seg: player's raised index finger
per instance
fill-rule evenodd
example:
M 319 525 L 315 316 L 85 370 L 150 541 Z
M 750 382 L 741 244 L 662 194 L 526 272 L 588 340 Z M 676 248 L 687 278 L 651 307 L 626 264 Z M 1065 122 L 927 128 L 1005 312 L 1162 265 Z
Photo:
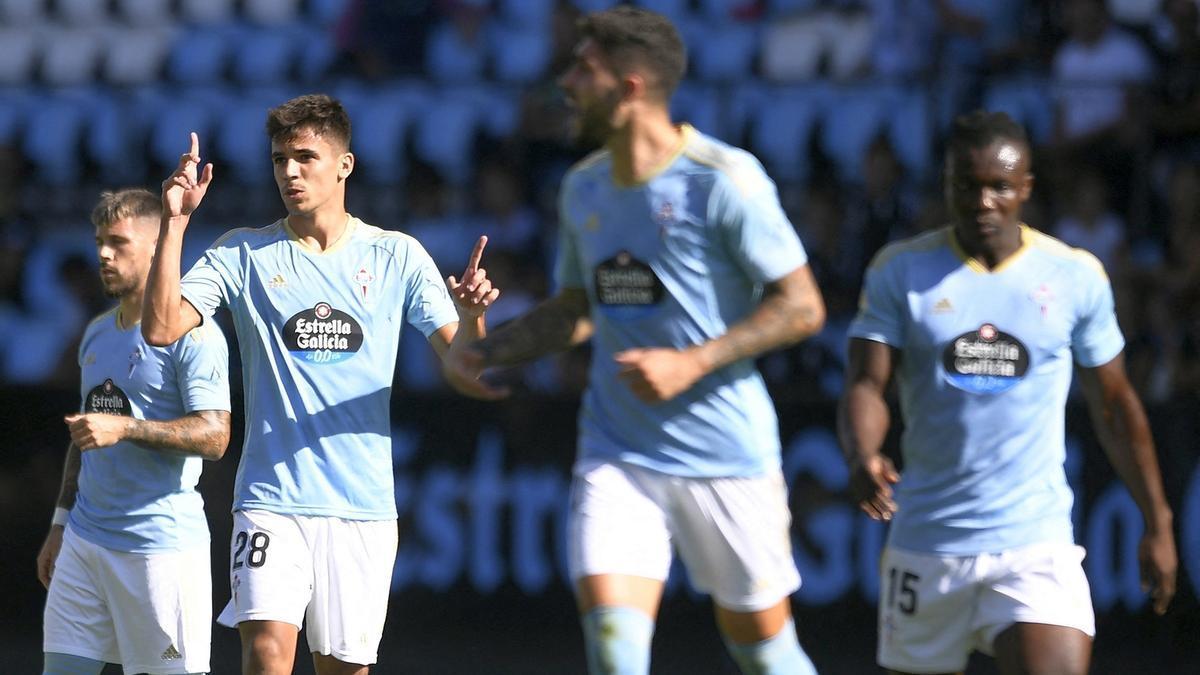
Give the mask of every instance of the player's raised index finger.
M 190 137 L 191 145 L 189 154 L 197 161 L 199 157 L 199 145 L 198 134 L 195 132 L 190 132 Z
M 482 235 L 478 239 L 470 256 L 467 269 L 470 270 L 474 270 L 478 269 L 484 249 L 488 240 L 487 235 Z

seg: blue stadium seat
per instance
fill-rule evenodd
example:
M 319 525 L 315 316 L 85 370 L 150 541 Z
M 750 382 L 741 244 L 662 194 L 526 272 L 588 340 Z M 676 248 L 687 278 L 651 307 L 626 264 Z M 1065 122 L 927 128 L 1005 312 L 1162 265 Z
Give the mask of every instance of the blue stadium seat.
M 295 79 L 305 83 L 320 82 L 328 74 L 338 55 L 334 37 L 328 28 L 307 24 L 297 24 L 289 29 L 298 52 L 294 56 Z
M 842 180 L 858 183 L 861 179 L 862 162 L 871 143 L 884 129 L 886 119 L 888 98 L 880 94 L 875 84 L 840 86 L 829 101 L 821 120 L 821 147 L 835 165 Z
M 108 0 L 55 0 L 54 4 L 56 17 L 63 23 L 69 26 L 90 27 L 109 22 L 111 20 L 108 10 Z
M 101 179 L 108 184 L 125 184 L 140 179 L 145 167 L 138 142 L 140 138 L 140 124 L 130 112 L 127 98 L 120 96 L 110 89 L 100 89 L 86 103 L 87 114 L 84 139 L 84 146 L 88 156 L 99 169 Z
M 221 83 L 225 77 L 232 54 L 232 49 L 227 38 L 228 31 L 218 26 L 207 26 L 193 29 L 176 39 L 171 49 L 167 64 L 167 74 L 170 80 L 183 85 L 211 85 Z
M 444 83 L 477 81 L 482 78 L 484 66 L 486 61 L 487 43 L 486 37 L 481 34 L 475 43 L 468 43 L 463 40 L 461 35 L 450 22 L 444 21 L 434 26 L 430 32 L 426 46 L 425 63 L 426 73 L 435 81 Z
M 247 19 L 261 26 L 278 26 L 292 23 L 302 18 L 301 0 L 242 0 L 242 12 Z
M 239 183 L 247 185 L 260 185 L 272 182 L 272 167 L 270 159 L 270 145 L 265 132 L 267 110 L 292 97 L 294 92 L 275 89 L 262 89 L 240 95 L 226 102 L 222 109 L 216 110 L 217 126 L 213 133 L 213 154 L 221 169 Z
M 608 9 L 618 4 L 621 0 L 571 0 L 571 4 L 582 13 L 589 13 Z
M 0 26 L 13 27 L 35 25 L 45 22 L 48 12 L 48 0 L 0 0 Z
M 353 0 L 309 0 L 307 12 L 309 21 L 321 27 L 328 27 L 337 23 L 342 17 Z
M 225 99 L 215 92 L 202 93 L 197 90 L 189 90 L 187 97 L 169 97 L 159 100 L 149 132 L 148 146 L 151 158 L 155 165 L 152 174 L 166 177 L 177 167 L 181 155 L 188 150 L 189 133 L 194 131 L 199 135 L 201 143 L 201 154 L 205 161 L 209 161 L 213 145 L 212 131 L 215 113 L 224 112 L 215 103 Z
M 26 108 L 22 150 L 32 165 L 39 181 L 54 185 L 67 185 L 78 179 L 82 174 L 83 157 L 81 152 L 85 119 L 85 109 L 78 100 L 65 94 L 42 96 Z
M 890 96 L 891 102 L 886 106 L 889 112 L 888 137 L 901 163 L 919 180 L 932 177 L 934 170 L 931 139 L 935 137 L 933 117 L 928 91 L 924 88 L 894 86 Z
M 1016 78 L 993 80 L 985 91 L 983 101 L 984 109 L 991 111 L 1005 112 L 1026 128 L 1031 140 L 1036 144 L 1043 144 L 1049 142 L 1054 126 L 1054 106 L 1049 103 L 1052 99 L 1049 89 L 1049 85 L 1045 78 L 1030 75 Z
M 465 97 L 440 97 L 422 111 L 417 121 L 416 132 L 413 141 L 417 156 L 433 165 L 451 184 L 464 185 L 470 178 L 473 167 L 474 142 L 479 129 L 479 112 L 474 102 Z
M 545 30 L 552 18 L 557 0 L 497 0 L 500 18 L 504 21 L 516 24 L 524 24 L 527 28 Z
M 353 133 L 352 148 L 356 158 L 356 179 L 377 185 L 397 185 L 407 173 L 407 136 L 413 114 L 404 95 L 396 90 L 383 92 L 347 96 L 343 93 L 339 98 L 351 116 Z
M 479 130 L 494 138 L 505 138 L 515 133 L 520 118 L 520 94 L 518 90 L 502 86 L 484 84 L 445 88 L 441 93 L 441 100 L 460 101 L 472 106 L 476 112 Z
M 686 82 L 680 86 L 671 102 L 672 119 L 677 122 L 687 122 L 702 132 L 724 140 L 728 138 L 721 124 L 721 99 L 712 87 L 690 82 Z
M 48 29 L 42 40 L 42 59 L 40 65 L 40 78 L 46 83 L 52 86 L 74 86 L 88 84 L 94 82 L 105 46 L 105 31 L 86 27 Z
M 260 86 L 271 85 L 289 79 L 294 57 L 298 52 L 299 44 L 291 32 L 277 27 L 261 28 L 242 27 L 233 50 L 232 73 L 235 81 L 245 85 Z
M 38 31 L 15 27 L 0 27 L 0 85 L 20 85 L 29 83 L 33 80 L 41 43 Z
M 704 28 L 702 36 L 694 36 L 691 41 L 694 58 L 691 64 L 691 73 L 695 76 L 707 81 L 730 82 L 742 81 L 753 76 L 758 51 L 759 39 L 758 30 L 755 25 L 744 23 L 713 23 Z
M 175 23 L 175 18 L 173 13 L 172 0 L 116 0 L 116 9 L 117 15 L 130 25 L 140 27 L 167 26 Z
M 217 25 L 235 20 L 236 16 L 236 0 L 179 0 L 179 7 L 178 11 L 180 18 L 189 23 L 203 25 Z
M 520 23 L 497 22 L 489 26 L 488 37 L 492 71 L 495 78 L 501 82 L 526 83 L 536 81 L 544 75 L 549 63 L 552 47 L 549 33 L 545 27 L 534 24 Z
M 794 182 L 806 180 L 812 171 L 809 160 L 811 138 L 830 93 L 822 83 L 813 84 L 764 89 L 766 95 L 759 110 L 752 112 L 749 120 L 751 144 L 757 155 L 766 164 L 771 177 L 780 182 Z
M 677 23 L 690 15 L 689 0 L 639 0 L 636 4 L 653 11 L 664 15 Z

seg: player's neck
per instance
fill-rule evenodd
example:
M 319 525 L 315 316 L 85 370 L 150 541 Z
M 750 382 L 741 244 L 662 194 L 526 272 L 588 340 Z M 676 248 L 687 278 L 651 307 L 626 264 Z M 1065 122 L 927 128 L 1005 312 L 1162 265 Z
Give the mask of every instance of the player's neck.
M 342 209 L 325 212 L 320 211 L 308 214 L 290 214 L 286 220 L 288 226 L 301 242 L 310 247 L 322 251 L 327 250 L 339 241 L 348 228 L 349 224 L 349 213 Z
M 677 156 L 686 139 L 682 127 L 672 124 L 666 108 L 646 112 L 630 119 L 629 123 L 612 135 L 606 144 L 611 154 L 613 181 L 620 185 L 630 186 L 642 183 L 659 173 Z
M 116 316 L 116 322 L 119 329 L 123 330 L 127 330 L 140 323 L 142 315 L 143 295 L 143 291 L 137 291 L 126 294 L 120 298 Z
M 973 240 L 956 232 L 958 243 L 964 253 L 988 269 L 993 270 L 1017 253 L 1022 248 L 1022 229 L 1019 225 L 997 235 L 988 241 Z

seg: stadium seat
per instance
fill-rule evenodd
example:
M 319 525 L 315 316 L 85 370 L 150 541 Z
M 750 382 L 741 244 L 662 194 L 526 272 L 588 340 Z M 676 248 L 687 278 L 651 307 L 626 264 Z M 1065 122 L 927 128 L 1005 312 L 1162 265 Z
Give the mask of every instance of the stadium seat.
M 84 145 L 87 155 L 99 170 L 100 178 L 107 184 L 126 184 L 140 179 L 145 169 L 139 141 L 141 129 L 136 117 L 130 114 L 128 98 L 115 95 L 109 90 L 98 90 L 95 96 L 91 96 L 86 106 L 88 113 L 85 124 Z
M 163 26 L 173 25 L 176 21 L 172 9 L 172 0 L 116 0 L 116 12 L 118 16 L 130 25 L 140 27 Z
M 103 79 L 112 84 L 121 86 L 145 84 L 160 80 L 164 72 L 171 44 L 172 30 L 166 27 L 143 26 L 134 28 L 116 28 L 109 32 L 102 65 Z
M 618 4 L 620 0 L 571 0 L 571 4 L 582 13 L 589 13 L 608 9 Z
M 890 96 L 892 102 L 887 104 L 888 118 L 888 137 L 900 161 L 917 180 L 932 177 L 933 169 L 932 147 L 931 140 L 934 136 L 933 112 L 931 108 L 929 94 L 924 88 L 895 86 Z
M 535 29 L 545 31 L 553 15 L 557 0 L 498 0 L 499 18 L 505 22 L 524 26 L 528 29 Z
M 534 24 L 497 22 L 489 26 L 488 37 L 492 73 L 498 81 L 512 83 L 527 83 L 535 81 L 543 76 L 548 66 L 552 47 L 549 33 L 544 27 Z
M 186 85 L 211 85 L 219 83 L 224 80 L 233 53 L 227 37 L 227 30 L 217 26 L 204 26 L 187 31 L 175 39 L 171 47 L 167 63 L 167 75 L 171 81 Z
M 842 180 L 853 182 L 860 182 L 862 163 L 870 143 L 883 131 L 887 113 L 886 106 L 888 102 L 886 95 L 881 95 L 874 84 L 849 85 L 838 88 L 825 107 L 821 120 L 821 147 L 835 165 Z
M 519 91 L 508 87 L 484 84 L 485 85 L 469 85 L 445 88 L 441 93 L 441 100 L 462 101 L 473 107 L 476 112 L 479 129 L 493 138 L 506 138 L 515 133 L 519 122 L 520 110 Z
M 694 38 L 688 42 L 693 45 L 694 58 L 690 66 L 691 73 L 702 80 L 718 82 L 738 82 L 753 77 L 759 42 L 758 30 L 754 25 L 743 23 L 712 23 L 703 30 L 703 36 L 698 39 Z
M 1051 99 L 1048 83 L 1045 79 L 1032 76 L 1001 79 L 992 81 L 984 93 L 984 109 L 991 111 L 1005 112 L 1025 127 L 1032 141 L 1036 144 L 1043 144 L 1048 142 L 1053 131 L 1054 121 L 1054 106 L 1047 104 Z
M 93 26 L 111 21 L 108 8 L 108 0 L 55 0 L 54 4 L 56 17 L 63 23 L 69 26 L 76 26 L 80 27 Z
M 639 0 L 636 4 L 665 16 L 677 23 L 690 15 L 689 0 Z
M 46 20 L 48 12 L 48 0 L 0 0 L 0 26 L 14 28 L 19 26 L 38 25 Z
M 417 156 L 434 166 L 451 184 L 464 185 L 469 180 L 473 166 L 473 152 L 479 125 L 479 112 L 474 102 L 464 97 L 440 97 L 423 110 L 416 122 L 416 131 L 413 142 Z
M 407 136 L 412 115 L 403 95 L 396 91 L 385 91 L 358 96 L 342 94 L 339 98 L 351 116 L 353 128 L 352 148 L 356 158 L 355 178 L 376 185 L 395 185 L 400 183 L 407 171 Z
M 215 114 L 223 111 L 214 102 L 225 100 L 214 94 L 204 94 L 192 89 L 186 97 L 170 97 L 159 100 L 149 132 L 148 145 L 151 158 L 156 165 L 152 170 L 153 174 L 166 176 L 177 167 L 180 157 L 187 150 L 190 132 L 196 132 L 200 136 L 202 157 L 210 154 L 213 143 L 211 132 Z
M 27 84 L 33 80 L 41 41 L 39 31 L 23 28 L 0 28 L 0 85 L 16 85 Z
M 238 35 L 234 42 L 231 69 L 235 81 L 247 85 L 269 85 L 290 79 L 290 71 L 293 65 L 293 58 L 297 53 L 297 44 L 291 32 L 278 27 L 260 28 L 245 27 L 237 31 Z
M 464 41 L 460 32 L 449 21 L 444 21 L 433 27 L 430 32 L 426 46 L 425 69 L 427 73 L 433 80 L 444 83 L 477 81 L 481 79 L 486 58 L 486 37 L 481 35 L 475 43 L 469 43 Z
M 179 17 L 188 23 L 207 25 L 214 25 L 232 21 L 236 19 L 236 0 L 179 0 Z
M 42 43 L 43 51 L 40 66 L 40 76 L 42 81 L 52 86 L 73 86 L 94 82 L 105 46 L 107 31 L 103 28 L 51 28 L 44 35 Z
M 765 4 L 765 10 L 766 16 L 770 19 L 791 16 L 814 10 L 821 4 L 821 0 L 767 0 Z
M 351 4 L 353 0 L 308 0 L 307 16 L 310 22 L 322 27 L 328 27 L 337 23 L 342 17 Z
M 751 144 L 757 155 L 766 164 L 771 177 L 780 182 L 798 182 L 808 179 L 811 169 L 809 160 L 811 139 L 829 94 L 821 83 L 767 89 L 762 107 L 751 115 L 749 120 Z
M 327 28 L 305 24 L 298 24 L 288 29 L 292 36 L 293 42 L 298 51 L 293 57 L 296 80 L 303 83 L 319 82 L 328 74 L 338 56 L 337 46 L 332 34 Z
M 225 173 L 243 185 L 260 185 L 273 181 L 270 157 L 270 145 L 265 133 L 265 122 L 268 109 L 290 98 L 294 92 L 271 89 L 262 89 L 230 99 L 216 117 L 217 127 L 213 132 L 213 155 Z
M 24 127 L 22 150 L 32 165 L 38 180 L 51 185 L 67 185 L 77 180 L 82 174 L 83 157 L 81 152 L 86 110 L 78 101 L 63 95 L 48 95 L 37 100 L 27 107 L 27 115 Z
M 712 87 L 686 81 L 678 89 L 671 102 L 672 119 L 677 122 L 688 122 L 701 132 L 726 140 L 727 138 L 721 125 L 721 99 Z

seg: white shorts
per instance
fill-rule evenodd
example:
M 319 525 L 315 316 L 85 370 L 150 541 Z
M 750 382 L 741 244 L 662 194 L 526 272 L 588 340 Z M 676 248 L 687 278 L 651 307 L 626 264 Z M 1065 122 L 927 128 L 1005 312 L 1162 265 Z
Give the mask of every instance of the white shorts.
M 68 525 L 55 566 L 45 606 L 43 651 L 121 664 L 125 673 L 147 673 L 158 675 L 208 672 L 210 662 L 212 601 L 209 544 L 185 550 L 153 553 L 129 553 L 103 548 L 75 535 Z
M 886 668 L 913 673 L 938 673 L 963 671 L 973 649 L 992 656 L 996 635 L 1015 623 L 1037 623 L 1075 628 L 1092 637 L 1095 633 L 1095 623 L 1088 582 L 1081 564 L 1085 549 L 1072 544 L 1043 543 L 999 553 L 973 556 L 942 556 L 910 552 L 892 547 L 885 548 L 881 562 L 878 663 Z
M 307 621 L 306 639 L 312 651 L 349 663 L 374 665 L 384 625 L 398 543 L 397 521 L 361 521 L 327 517 L 278 514 L 259 510 L 235 511 L 231 544 L 231 600 L 217 621 L 231 627 L 248 620 L 281 621 L 300 627 Z
M 799 588 L 800 578 L 793 558 L 790 534 L 790 514 L 785 483 L 779 470 L 756 477 L 694 478 L 671 476 L 624 463 L 588 462 L 577 467 L 573 481 L 569 530 L 569 566 L 572 579 L 601 574 L 620 574 L 666 580 L 672 562 L 672 548 L 677 549 L 696 588 L 712 595 L 719 606 L 742 613 L 768 609 Z

